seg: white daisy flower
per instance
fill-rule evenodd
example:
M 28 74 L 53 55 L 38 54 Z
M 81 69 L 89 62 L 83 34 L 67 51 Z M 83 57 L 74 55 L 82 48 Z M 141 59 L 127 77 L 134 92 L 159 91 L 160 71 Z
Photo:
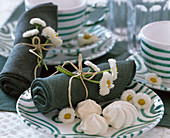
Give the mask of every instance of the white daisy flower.
M 99 91 L 100 95 L 104 96 L 110 93 L 110 89 L 114 87 L 114 84 L 111 83 L 113 83 L 113 79 L 112 75 L 108 72 L 103 72 L 103 76 L 101 80 L 100 81 L 100 90 Z
M 88 66 L 94 70 L 96 72 L 100 72 L 100 67 L 99 69 L 96 65 L 89 61 L 85 61 L 84 64 Z
M 78 42 L 80 46 L 82 46 L 90 44 L 96 42 L 98 38 L 99 37 L 95 34 L 90 35 L 88 32 L 84 32 L 84 36 L 78 38 Z
M 39 32 L 39 30 L 37 29 L 31 29 L 33 30 L 29 30 L 25 32 L 24 32 L 22 36 L 25 37 L 30 37 L 38 34 Z
M 56 31 L 50 27 L 45 27 L 42 31 L 42 35 L 49 39 L 50 39 L 50 41 L 54 44 L 55 44 L 56 47 L 58 47 L 62 45 L 63 41 L 58 37 L 58 33 L 54 32 Z
M 133 99 L 133 104 L 139 109 L 144 109 L 148 108 L 151 104 L 151 98 L 149 97 L 150 96 L 144 93 L 137 93 L 135 97 Z
M 49 26 L 47 27 L 45 27 L 42 31 L 42 35 L 48 38 L 52 36 L 56 35 L 56 33 L 54 29 Z
M 63 41 L 58 37 L 55 36 L 57 35 L 53 36 L 49 38 L 53 44 L 57 47 L 60 47 L 62 45 Z
M 111 58 L 111 59 L 108 60 L 112 74 L 113 78 L 114 81 L 115 79 L 116 81 L 117 77 L 118 72 L 117 71 L 116 60 Z
M 62 109 L 59 113 L 58 117 L 59 121 L 60 121 L 64 123 L 72 123 L 74 121 L 75 117 L 75 113 L 74 109 L 70 108 L 66 108 Z
M 124 91 L 121 96 L 121 100 L 131 102 L 129 103 L 133 103 L 133 99 L 136 95 L 135 91 L 131 89 L 127 89 L 129 90 Z
M 146 81 L 150 84 L 160 86 L 162 84 L 162 80 L 161 77 L 158 77 L 157 74 L 153 73 L 148 73 L 145 78 Z
M 43 19 L 37 18 L 33 18 L 30 20 L 30 24 L 35 24 L 36 25 L 37 24 L 42 26 L 45 27 L 46 25 L 45 21 L 41 20 Z

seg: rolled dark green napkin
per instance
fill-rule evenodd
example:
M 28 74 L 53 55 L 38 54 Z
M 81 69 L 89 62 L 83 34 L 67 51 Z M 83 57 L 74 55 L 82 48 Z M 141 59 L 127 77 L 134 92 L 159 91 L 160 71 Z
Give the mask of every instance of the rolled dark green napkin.
M 68 91 L 69 81 L 70 77 L 62 73 L 61 74 L 57 74 L 49 77 L 43 78 L 38 78 L 33 81 L 31 85 L 31 93 L 33 101 L 38 110 L 43 113 L 47 113 L 55 109 L 61 109 L 69 106 L 68 95 Z M 130 60 L 128 61 L 117 61 L 118 73 L 118 78 L 114 81 L 115 86 L 110 92 L 108 95 L 104 96 L 99 95 L 99 84 L 97 84 L 85 81 L 85 83 L 88 89 L 88 98 L 92 99 L 99 103 L 99 102 L 103 102 L 108 101 L 120 96 L 125 89 L 126 86 L 131 82 L 134 77 L 136 69 L 136 67 L 134 61 Z M 79 101 L 85 100 L 85 89 L 80 79 L 73 79 L 72 82 L 71 96 L 72 100 L 71 100 L 74 107 Z M 108 63 L 103 63 L 97 66 L 102 70 L 105 70 L 110 68 L 110 67 Z M 94 77 L 94 80 L 100 80 L 103 74 L 99 74 Z M 88 68 L 87 68 L 86 68 L 82 70 L 87 72 Z
M 15 46 L 9 56 L 7 61 L 0 74 L 0 87 L 5 94 L 10 95 L 15 97 L 19 97 L 20 96 L 22 92 L 29 88 L 31 83 L 34 78 L 34 69 L 37 64 L 37 57 L 33 54 L 28 51 L 32 48 L 32 47 L 24 45 L 19 45 L 21 46 Z M 57 6 L 54 5 L 50 3 L 48 4 L 43 4 L 35 7 L 27 11 L 20 16 L 16 29 L 15 40 L 14 45 L 18 44 L 19 43 L 32 43 L 30 38 L 23 38 L 22 35 L 25 31 L 27 31 L 31 29 L 35 29 L 35 26 L 30 24 L 30 19 L 35 18 L 39 18 L 45 21 L 48 27 L 49 26 L 53 28 L 53 29 L 57 31 Z M 41 43 L 44 43 L 47 39 L 43 37 L 39 37 L 41 38 Z M 40 74 L 41 66 L 37 71 L 37 76 Z M 43 51 L 43 52 L 44 57 L 47 52 L 48 51 Z

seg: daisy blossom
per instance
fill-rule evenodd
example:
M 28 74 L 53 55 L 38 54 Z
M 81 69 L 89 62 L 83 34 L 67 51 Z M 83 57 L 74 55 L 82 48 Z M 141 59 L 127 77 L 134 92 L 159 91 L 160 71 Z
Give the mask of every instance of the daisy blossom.
M 47 27 L 45 27 L 42 31 L 42 35 L 48 38 L 52 36 L 56 35 L 56 33 L 54 29 L 49 26 Z
M 129 103 L 133 103 L 133 99 L 136 95 L 135 91 L 130 89 L 125 91 L 124 91 L 121 96 L 121 100 L 131 102 Z
M 153 73 L 148 73 L 145 78 L 146 81 L 150 84 L 160 86 L 162 84 L 162 80 L 161 77 L 158 77 L 157 74 Z
M 66 123 L 72 123 L 74 121 L 75 117 L 75 113 L 74 109 L 70 108 L 66 108 L 62 109 L 59 113 L 58 118 L 61 122 Z
M 50 39 L 50 41 L 54 44 L 56 44 L 54 45 L 58 47 L 61 46 L 63 41 L 58 37 L 58 33 L 54 32 L 56 31 L 50 27 L 45 27 L 42 31 L 42 35 L 49 39 Z
M 100 81 L 100 90 L 99 91 L 100 95 L 104 96 L 108 94 L 109 94 L 110 90 L 110 89 L 114 87 L 114 84 L 111 83 L 113 83 L 113 79 L 112 75 L 108 72 L 103 72 L 103 76 L 101 80 Z
M 149 97 L 150 96 L 144 93 L 137 93 L 135 97 L 133 99 L 133 104 L 139 109 L 144 109 L 148 108 L 151 104 L 151 98 Z
M 96 42 L 98 38 L 99 37 L 95 34 L 90 35 L 88 32 L 84 32 L 84 36 L 78 38 L 78 42 L 80 46 L 82 46 L 90 44 Z
M 94 71 L 99 72 L 100 72 L 100 67 L 99 69 L 96 65 L 89 61 L 85 61 L 84 64 L 88 66 L 94 70 Z
M 60 38 L 55 36 L 52 36 L 49 38 L 53 44 L 57 47 L 60 47 L 61 46 L 63 42 Z
M 115 59 L 110 59 L 108 60 L 112 74 L 113 78 L 113 80 L 116 80 L 117 78 L 117 74 L 118 74 L 117 70 L 116 61 Z
M 43 19 L 37 18 L 33 18 L 30 20 L 30 24 L 35 24 L 36 25 L 37 24 L 42 26 L 45 27 L 46 25 L 45 21 L 41 20 Z
M 25 37 L 30 37 L 38 34 L 39 32 L 39 30 L 37 29 L 31 29 L 33 30 L 29 30 L 25 32 L 24 32 L 22 36 Z

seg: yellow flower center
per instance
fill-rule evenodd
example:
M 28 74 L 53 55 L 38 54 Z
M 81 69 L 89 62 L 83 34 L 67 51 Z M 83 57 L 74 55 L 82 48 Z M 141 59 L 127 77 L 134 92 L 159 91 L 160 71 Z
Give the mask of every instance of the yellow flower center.
M 130 95 L 128 95 L 126 99 L 128 101 L 132 100 L 133 97 Z
M 90 35 L 84 35 L 83 39 L 84 37 L 84 39 L 88 39 L 92 36 Z
M 157 81 L 157 79 L 155 78 L 150 78 L 150 80 L 154 83 L 158 82 Z
M 107 80 L 108 88 L 110 88 L 111 82 L 110 80 Z
M 118 71 L 117 65 L 116 67 L 116 71 Z
M 70 113 L 66 113 L 64 116 L 64 119 L 70 119 L 71 118 L 71 114 Z
M 143 105 L 145 104 L 145 100 L 144 99 L 140 99 L 138 102 L 138 104 Z

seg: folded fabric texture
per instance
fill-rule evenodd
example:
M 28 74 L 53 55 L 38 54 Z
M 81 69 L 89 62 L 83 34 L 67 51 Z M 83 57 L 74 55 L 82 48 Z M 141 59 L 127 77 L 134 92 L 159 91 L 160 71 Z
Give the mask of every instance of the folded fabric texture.
M 26 45 L 18 45 L 20 46 L 15 46 L 11 52 L 0 74 L 0 87 L 5 94 L 10 95 L 15 97 L 19 97 L 20 96 L 22 92 L 29 88 L 31 83 L 34 78 L 34 69 L 37 64 L 37 57 L 33 54 L 29 52 L 29 49 L 33 49 L 34 48 Z M 24 38 L 23 39 L 22 34 L 27 31 L 35 28 L 35 26 L 30 24 L 30 19 L 35 18 L 39 18 L 45 21 L 47 25 L 48 26 L 52 27 L 56 32 L 57 30 L 57 6 L 54 5 L 50 3 L 46 4 L 43 4 L 35 7 L 27 11 L 20 16 L 16 29 L 15 39 L 14 44 L 15 45 L 19 43 L 32 43 L 31 38 Z M 42 43 L 46 42 L 46 38 L 40 36 L 41 42 Z M 41 68 L 40 66 L 37 71 L 37 76 L 40 74 Z M 47 52 L 43 50 L 43 56 L 44 58 Z M 43 28 L 40 28 L 40 33 L 42 29 Z
M 7 95 L 3 93 L 1 89 L 0 90 L 0 110 L 7 111 L 5 110 L 10 111 L 16 111 L 16 101 L 18 100 L 13 97 Z M 0 71 L 1 71 L 6 61 L 6 58 L 5 58 L 1 56 L 0 57 Z
M 44 78 L 38 78 L 33 81 L 31 85 L 31 93 L 33 101 L 38 110 L 43 113 L 47 113 L 55 109 L 59 109 L 59 110 L 66 107 L 69 107 L 68 90 L 69 83 L 70 77 L 62 73 Z M 125 89 L 126 86 L 131 83 L 132 79 L 133 79 L 135 74 L 136 68 L 135 64 L 133 60 L 128 60 L 130 61 L 117 61 L 118 74 L 118 78 L 114 81 L 115 87 L 111 89 L 110 93 L 108 95 L 102 96 L 99 93 L 99 84 L 92 83 L 87 81 L 85 81 L 85 83 L 88 89 L 88 98 L 94 100 L 99 103 L 111 100 L 120 96 Z M 71 101 L 74 107 L 75 106 L 76 106 L 79 101 L 85 100 L 86 94 L 85 89 L 80 79 L 74 79 L 72 80 L 71 89 Z M 98 66 L 101 70 L 105 70 L 110 68 L 109 64 L 107 63 L 103 63 L 98 65 Z M 102 74 L 98 74 L 92 79 L 95 80 L 100 80 L 102 76 Z M 84 68 L 83 71 L 84 72 L 88 71 L 88 68 Z

